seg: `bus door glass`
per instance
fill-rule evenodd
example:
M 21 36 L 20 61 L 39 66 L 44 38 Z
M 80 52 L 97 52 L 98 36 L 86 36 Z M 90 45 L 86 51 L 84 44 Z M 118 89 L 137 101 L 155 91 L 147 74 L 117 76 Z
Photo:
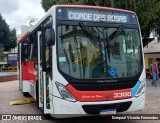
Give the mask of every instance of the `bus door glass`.
M 44 33 L 47 33 L 42 31 L 43 33 L 39 32 L 38 35 L 38 63 L 39 61 L 38 67 L 39 71 L 38 69 L 38 75 L 40 79 L 39 80 L 39 91 L 40 95 L 39 93 L 40 98 L 39 96 L 40 101 L 38 102 L 42 103 L 39 105 L 46 105 L 46 108 L 49 109 L 50 109 L 50 103 L 49 96 L 49 92 L 51 92 L 50 88 L 48 87 L 52 87 L 48 84 L 51 83 L 52 77 L 52 50 L 51 46 L 47 45 L 46 41 L 45 43 L 45 39 L 46 38 L 42 37 L 46 35 Z M 43 84 L 47 83 L 46 84 L 46 85 Z M 45 95 L 44 93 L 45 91 Z
M 39 96 L 38 94 L 39 102 L 39 107 L 42 108 L 43 106 L 43 80 L 42 76 L 43 78 L 42 69 L 42 54 L 41 56 L 42 49 L 42 39 L 41 32 L 39 31 L 37 32 L 38 46 L 38 79 L 39 77 L 38 82 L 38 88 Z

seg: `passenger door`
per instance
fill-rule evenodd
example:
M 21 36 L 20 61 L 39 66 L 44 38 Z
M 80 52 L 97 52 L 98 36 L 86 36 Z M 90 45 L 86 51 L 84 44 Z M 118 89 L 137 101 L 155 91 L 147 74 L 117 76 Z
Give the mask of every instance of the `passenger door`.
M 44 114 L 52 114 L 53 112 L 52 100 L 51 97 L 53 96 L 48 96 L 52 94 L 52 47 L 47 45 L 46 41 L 45 40 L 45 35 L 46 31 L 44 30 L 37 32 L 38 40 L 38 79 L 39 77 L 38 83 L 38 87 L 39 95 L 38 93 L 39 103 L 39 107 L 42 108 L 43 108 Z

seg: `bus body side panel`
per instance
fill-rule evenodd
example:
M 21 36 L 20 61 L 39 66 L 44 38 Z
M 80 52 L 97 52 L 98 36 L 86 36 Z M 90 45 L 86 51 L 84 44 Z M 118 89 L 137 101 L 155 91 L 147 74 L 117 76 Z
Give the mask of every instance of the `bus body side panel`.
M 22 66 L 21 64 L 22 70 L 22 92 L 29 92 L 29 87 L 28 74 L 28 62 L 26 61 L 27 62 L 22 62 Z
M 31 83 L 36 84 L 37 74 L 37 69 L 35 69 L 35 62 L 34 61 L 30 61 L 28 67 L 28 79 Z
M 24 63 L 23 61 L 22 64 L 22 80 L 28 80 L 28 64 L 27 66 L 28 62 Z
M 25 62 L 26 63 L 22 62 L 22 85 L 23 87 L 22 92 L 27 92 L 31 95 L 36 99 L 36 87 L 35 83 L 36 85 L 37 75 L 37 71 L 34 67 L 35 63 L 34 61 L 27 61 Z

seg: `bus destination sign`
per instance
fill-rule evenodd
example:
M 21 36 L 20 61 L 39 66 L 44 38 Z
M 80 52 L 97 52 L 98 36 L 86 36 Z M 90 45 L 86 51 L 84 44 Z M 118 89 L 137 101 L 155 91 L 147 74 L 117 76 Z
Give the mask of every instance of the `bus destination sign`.
M 91 21 L 97 21 L 110 22 L 125 23 L 127 22 L 127 16 L 125 15 L 113 15 L 109 14 L 107 15 L 102 13 L 96 14 L 98 13 L 92 13 L 82 12 L 78 12 L 68 11 L 68 19 L 71 20 L 76 20 Z
M 57 11 L 57 19 L 60 20 L 65 20 L 82 21 L 86 21 L 101 22 L 118 23 L 129 23 L 133 24 L 137 23 L 137 21 L 136 16 L 132 13 L 123 12 L 119 11 L 108 10 L 94 9 L 78 8 L 58 8 Z

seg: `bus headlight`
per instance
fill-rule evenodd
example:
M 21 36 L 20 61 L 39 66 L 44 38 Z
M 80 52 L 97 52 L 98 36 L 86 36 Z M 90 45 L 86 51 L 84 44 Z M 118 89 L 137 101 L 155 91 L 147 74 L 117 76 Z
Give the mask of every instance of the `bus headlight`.
M 138 90 L 137 91 L 135 95 L 135 97 L 139 97 L 141 95 L 145 92 L 146 84 L 146 79 L 144 79 L 141 83 L 141 85 L 140 85 Z
M 78 101 L 74 98 L 74 97 L 65 87 L 65 86 L 57 82 L 56 81 L 56 85 L 59 92 L 62 98 L 69 101 L 74 102 Z

